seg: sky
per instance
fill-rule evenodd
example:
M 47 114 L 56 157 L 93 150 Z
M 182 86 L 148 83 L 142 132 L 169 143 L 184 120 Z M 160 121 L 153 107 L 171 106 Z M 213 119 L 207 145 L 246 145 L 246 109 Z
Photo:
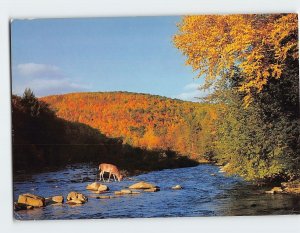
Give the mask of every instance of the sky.
M 172 37 L 178 30 L 176 25 L 180 22 L 181 18 L 176 16 L 166 17 L 136 17 L 69 19 L 49 19 L 13 20 L 11 27 L 12 84 L 12 94 L 22 95 L 26 87 L 31 89 L 39 97 L 48 95 L 68 93 L 73 92 L 124 91 L 153 94 L 185 100 L 196 101 L 195 97 L 206 95 L 197 89 L 203 80 L 195 79 L 196 75 L 189 66 L 185 66 L 185 58 L 172 42 Z

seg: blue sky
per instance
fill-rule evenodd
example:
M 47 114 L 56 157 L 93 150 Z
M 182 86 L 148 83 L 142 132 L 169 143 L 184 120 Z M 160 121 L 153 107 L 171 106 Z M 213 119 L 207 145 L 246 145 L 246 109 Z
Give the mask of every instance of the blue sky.
M 65 19 L 14 20 L 11 27 L 12 81 L 13 94 L 21 95 L 26 87 L 31 88 L 37 96 L 74 92 L 101 91 L 125 91 L 154 94 L 186 100 L 195 100 L 194 97 L 203 95 L 197 88 L 202 80 L 195 80 L 196 75 L 190 67 L 184 65 L 185 57 L 172 45 L 172 37 L 177 31 L 176 23 L 180 22 L 180 17 L 144 17 Z

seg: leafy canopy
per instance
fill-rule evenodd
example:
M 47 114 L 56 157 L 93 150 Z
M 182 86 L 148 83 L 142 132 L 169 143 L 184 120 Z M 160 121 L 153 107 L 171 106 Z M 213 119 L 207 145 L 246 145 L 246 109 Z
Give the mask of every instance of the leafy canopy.
M 270 79 L 278 79 L 282 77 L 282 74 L 288 55 L 294 58 L 298 58 L 297 33 L 297 14 L 278 14 L 266 15 L 253 14 L 251 15 L 221 15 L 185 16 L 182 21 L 178 26 L 179 32 L 174 37 L 174 44 L 187 57 L 186 64 L 191 65 L 194 71 L 198 71 L 198 77 L 204 76 L 206 81 L 204 88 L 215 86 L 216 82 L 234 76 L 234 67 L 238 67 L 242 73 L 243 79 L 238 88 L 239 91 L 244 93 L 244 103 L 247 107 L 253 100 L 253 94 L 261 92 L 264 87 Z

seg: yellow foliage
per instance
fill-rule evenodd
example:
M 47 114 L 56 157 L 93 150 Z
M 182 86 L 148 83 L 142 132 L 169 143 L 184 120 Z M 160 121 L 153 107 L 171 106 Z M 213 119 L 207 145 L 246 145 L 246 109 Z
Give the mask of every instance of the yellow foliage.
M 198 72 L 198 77 L 204 76 L 206 81 L 205 86 L 208 87 L 212 85 L 219 79 L 233 77 L 234 73 L 232 70 L 234 66 L 239 67 L 243 75 L 244 80 L 238 90 L 246 94 L 244 101 L 246 106 L 250 104 L 253 92 L 260 92 L 267 83 L 268 80 L 273 78 L 277 79 L 281 78 L 282 72 L 288 55 L 294 58 L 298 58 L 298 23 L 297 14 L 267 14 L 263 15 L 255 14 L 250 15 L 213 15 L 187 16 L 183 17 L 182 21 L 178 26 L 179 32 L 174 37 L 174 44 L 187 57 L 186 64 L 192 66 L 193 70 Z

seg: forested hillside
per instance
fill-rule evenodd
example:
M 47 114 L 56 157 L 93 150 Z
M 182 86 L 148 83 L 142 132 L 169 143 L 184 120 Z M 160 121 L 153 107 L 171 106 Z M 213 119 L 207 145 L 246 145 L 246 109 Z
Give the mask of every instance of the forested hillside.
M 83 123 L 95 129 L 97 129 L 108 137 L 113 138 L 120 138 L 123 142 L 132 146 L 150 150 L 172 150 L 179 154 L 186 155 L 193 159 L 201 160 L 205 157 L 211 157 L 212 153 L 212 143 L 215 131 L 213 124 L 217 117 L 216 112 L 216 106 L 208 104 L 204 104 L 182 101 L 153 95 L 122 92 L 99 92 L 97 93 L 78 93 L 50 96 L 45 97 L 40 99 L 50 105 L 51 109 L 55 111 L 58 116 L 66 120 L 73 122 Z
M 26 89 L 22 97 L 13 95 L 12 98 L 13 160 L 14 172 L 21 170 L 43 170 L 47 167 L 55 167 L 80 162 L 88 163 L 91 162 L 96 163 L 95 167 L 102 162 L 108 162 L 116 164 L 123 170 L 128 172 L 157 170 L 158 169 L 183 167 L 196 165 L 198 163 L 193 161 L 186 156 L 177 154 L 173 151 L 169 150 L 149 150 L 132 146 L 123 142 L 117 138 L 109 138 L 96 129 L 86 124 L 77 122 L 73 122 L 60 118 L 50 109 L 48 104 L 36 98 L 30 89 Z M 68 104 L 76 106 L 75 102 Z M 76 109 L 80 109 L 79 105 Z

